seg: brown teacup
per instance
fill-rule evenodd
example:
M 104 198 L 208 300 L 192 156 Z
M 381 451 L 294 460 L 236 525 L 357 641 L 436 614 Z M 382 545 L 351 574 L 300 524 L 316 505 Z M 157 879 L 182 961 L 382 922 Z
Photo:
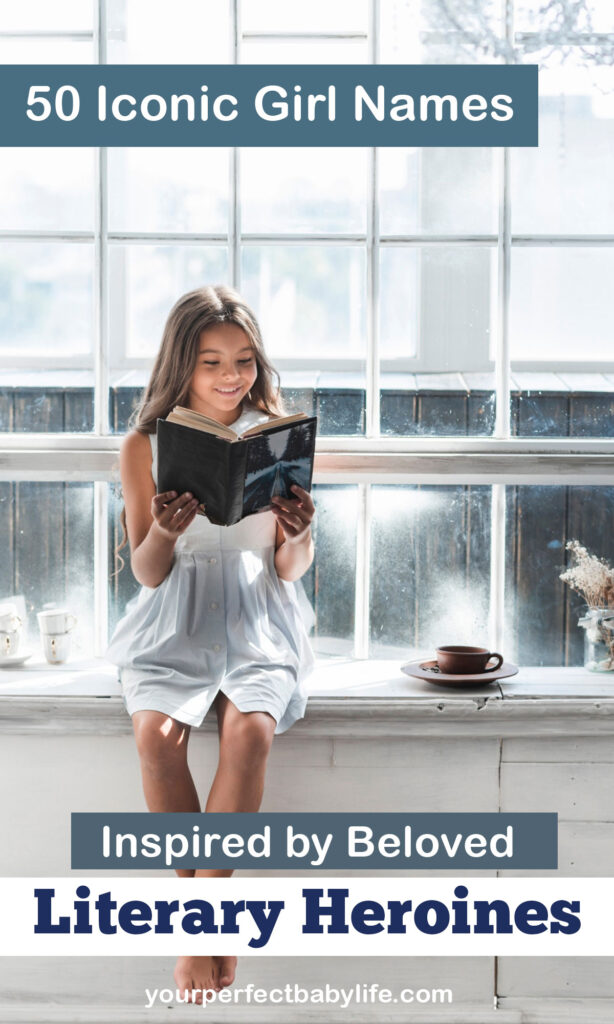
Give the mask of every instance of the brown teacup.
M 486 671 L 494 671 L 502 666 L 503 660 L 502 655 L 489 651 L 485 648 L 459 645 L 446 645 L 437 648 L 436 655 L 437 664 L 441 672 L 447 674 L 467 674 L 480 673 Z M 493 658 L 497 659 L 496 664 L 488 666 L 488 662 Z

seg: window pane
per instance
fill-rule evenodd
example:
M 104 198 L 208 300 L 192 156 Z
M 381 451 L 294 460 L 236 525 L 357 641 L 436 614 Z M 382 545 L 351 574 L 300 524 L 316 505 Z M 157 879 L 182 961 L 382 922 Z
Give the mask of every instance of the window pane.
M 614 249 L 582 247 L 514 248 L 512 258 L 511 316 L 511 356 L 513 360 L 607 360 L 612 358 L 614 338 L 610 296 L 614 267 Z
M 63 31 L 85 31 L 93 29 L 93 4 L 78 0 L 54 0 L 53 5 L 46 0 L 20 0 L 19 4 L 3 3 L 0 15 L 0 31 L 11 31 L 30 30 L 43 31 L 50 30 L 58 32 Z
M 488 647 L 489 582 L 490 574 L 490 510 L 491 492 L 490 487 L 372 486 L 371 491 L 371 600 L 370 656 L 385 658 L 434 657 L 436 646 L 456 643 Z
M 11 365 L 11 357 L 36 356 L 52 363 L 56 357 L 72 357 L 80 367 L 90 366 L 92 361 L 92 338 L 93 246 L 89 244 L 37 243 L 7 243 L 0 244 L 0 349 L 5 367 Z
M 380 200 L 380 231 L 382 235 L 426 233 L 496 233 L 497 201 L 497 177 L 495 170 L 494 150 L 478 149 L 448 149 L 442 148 L 420 149 L 380 148 L 378 152 Z
M 363 249 L 340 246 L 271 246 L 244 246 L 242 257 L 242 291 L 256 313 L 262 327 L 267 350 L 272 357 L 321 359 L 348 358 L 362 359 L 365 354 L 365 253 Z
M 161 340 L 163 328 L 170 309 L 181 295 L 206 284 L 222 282 L 228 280 L 228 252 L 226 247 L 133 245 L 135 246 L 113 246 L 110 251 L 110 336 L 112 340 L 112 366 L 117 370 L 126 358 L 153 360 Z
M 502 13 L 503 4 L 498 0 L 481 0 L 476 4 L 442 3 L 438 0 L 388 0 L 380 6 L 380 63 L 486 63 L 493 60 L 498 41 L 505 34 Z
M 9 64 L 88 64 L 94 62 L 94 48 L 93 41 L 87 40 L 76 40 L 57 38 L 0 38 L 0 63 Z M 51 5 L 50 11 L 54 9 Z
M 230 5 L 217 3 L 213 6 L 198 0 L 174 0 L 171 13 L 167 5 L 156 5 L 147 0 L 108 0 L 108 63 L 185 64 L 213 64 L 224 63 L 231 59 L 229 25 Z
M 258 2 L 247 3 L 242 6 L 242 27 L 244 31 L 273 32 L 289 32 L 366 31 L 368 24 L 368 0 L 313 0 L 308 4 L 288 4 L 286 0 L 258 0 Z
M 558 372 L 512 372 L 511 404 L 512 432 L 521 436 L 584 437 L 614 437 L 614 375 L 610 374 L 558 370 Z
M 94 208 L 94 181 L 95 173 L 94 154 L 91 149 L 57 148 L 36 148 L 18 149 L 4 148 L 0 165 L 0 223 L 4 230 L 93 230 Z
M 511 150 L 513 231 L 530 233 L 614 233 L 614 191 L 611 186 L 614 175 L 614 96 L 611 67 L 582 67 L 576 52 L 568 50 L 559 56 L 531 55 L 531 61 L 544 57 L 547 66 L 540 68 L 539 147 Z
M 92 657 L 93 650 L 94 567 L 92 553 L 94 546 L 94 487 L 89 483 L 22 482 L 18 483 L 0 482 L 0 536 L 4 555 L 0 560 L 0 601 L 16 595 L 25 601 L 27 635 L 23 642 L 23 654 L 31 652 L 37 662 L 43 658 L 36 613 L 50 604 L 67 609 L 79 619 L 73 637 L 72 657 Z
M 578 31 L 614 32 L 614 12 L 612 8 L 611 0 L 585 0 L 585 3 L 570 5 L 569 11 L 573 17 L 567 19 L 571 30 Z M 515 0 L 514 9 L 514 26 L 516 31 L 536 33 L 551 28 L 559 29 L 561 13 L 560 8 L 550 7 L 550 19 L 544 18 L 544 8 L 548 11 L 550 5 L 544 5 L 542 0 Z
M 366 232 L 366 206 L 367 150 L 354 148 L 331 150 L 297 148 L 279 149 L 244 148 L 241 153 L 242 230 L 249 233 L 295 232 L 300 233 L 333 232 Z M 326 174 L 321 173 L 326 163 Z
M 93 371 L 68 369 L 56 370 L 33 369 L 0 370 L 0 431 L 15 432 L 29 431 L 42 432 L 87 432 L 93 430 L 94 393 L 93 384 Z
M 343 64 L 366 63 L 370 60 L 367 41 L 359 40 L 320 40 L 316 42 L 299 40 L 271 41 L 245 39 L 241 45 L 241 63 L 274 65 L 279 64 Z M 270 84 L 275 84 L 272 76 Z
M 489 341 L 491 329 L 491 295 L 496 281 L 495 250 L 479 247 L 402 248 L 383 247 L 380 254 L 380 317 L 382 374 L 381 427 L 384 434 L 424 434 L 435 435 L 490 434 L 494 426 L 494 375 L 489 354 Z
M 358 489 L 354 486 L 342 486 L 316 485 L 312 491 L 317 513 L 313 525 L 315 556 L 313 565 L 303 579 L 306 593 L 316 613 L 312 645 L 317 655 L 351 655 L 354 643 L 356 554 L 356 538 L 358 503 Z
M 128 149 L 110 148 L 109 153 L 109 222 L 111 231 L 226 233 L 228 229 L 229 150 L 221 148 L 197 149 L 184 148 Z
M 569 562 L 569 553 L 564 549 L 567 541 L 575 539 L 597 556 L 605 559 L 614 567 L 614 535 L 611 528 L 614 487 L 587 487 L 524 486 L 507 488 L 507 532 L 506 551 L 507 581 L 504 652 L 506 657 L 520 665 L 583 665 L 584 630 L 577 623 L 586 608 L 583 598 L 558 578 Z

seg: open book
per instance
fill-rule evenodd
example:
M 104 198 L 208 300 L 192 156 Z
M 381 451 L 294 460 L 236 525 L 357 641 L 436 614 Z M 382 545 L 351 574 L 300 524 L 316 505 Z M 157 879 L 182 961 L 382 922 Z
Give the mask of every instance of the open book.
M 317 419 L 302 413 L 276 418 L 250 428 L 240 435 L 228 427 L 195 411 L 176 406 L 165 420 L 157 419 L 158 491 L 174 490 L 180 493 L 190 490 L 205 508 L 197 510 L 216 525 L 232 525 L 249 515 L 270 509 L 272 495 L 297 498 L 290 488 L 294 483 L 307 490 L 311 490 Z

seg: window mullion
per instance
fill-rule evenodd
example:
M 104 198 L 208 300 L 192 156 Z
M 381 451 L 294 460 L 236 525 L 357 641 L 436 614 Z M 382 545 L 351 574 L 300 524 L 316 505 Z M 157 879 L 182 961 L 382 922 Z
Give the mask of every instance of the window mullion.
M 233 147 L 230 152 L 230 216 L 228 244 L 229 248 L 230 275 L 232 286 L 240 291 L 241 283 L 241 225 L 239 201 L 240 185 L 240 151 L 238 147 Z M 241 46 L 241 15 L 240 0 L 232 0 L 231 7 L 231 63 L 240 64 Z
M 94 409 L 94 433 L 105 437 L 109 432 L 109 389 L 108 270 L 108 198 L 107 149 L 100 146 L 97 155 L 95 241 L 95 306 Z M 95 481 L 94 486 L 94 629 L 95 655 L 101 657 L 107 645 L 108 624 L 108 485 L 105 481 Z M 96 37 L 97 60 L 100 65 L 106 64 L 107 14 L 107 0 L 99 0 L 96 13 Z
M 499 187 L 498 266 L 498 321 L 495 336 L 495 381 L 496 403 L 495 437 L 504 440 L 511 438 L 510 396 L 511 392 L 510 334 L 511 216 L 510 177 L 510 150 L 505 146 L 501 152 Z M 505 597 L 506 483 L 493 483 L 491 491 L 490 600 L 489 623 L 490 641 L 493 650 L 500 650 L 503 645 L 503 632 Z M 502 0 L 506 40 L 509 47 L 514 45 L 514 0 Z

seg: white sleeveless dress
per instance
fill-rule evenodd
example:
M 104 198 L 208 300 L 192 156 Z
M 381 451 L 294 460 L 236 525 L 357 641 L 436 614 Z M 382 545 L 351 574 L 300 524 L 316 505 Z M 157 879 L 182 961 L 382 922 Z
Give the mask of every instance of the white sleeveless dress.
M 276 521 L 271 511 L 250 515 L 232 527 L 215 526 L 200 514 L 177 540 L 170 574 L 155 588 L 142 587 L 115 630 L 105 656 L 119 667 L 125 704 L 129 715 L 138 710 L 157 710 L 191 726 L 199 726 L 220 690 L 242 711 L 268 711 L 276 720 L 276 733 L 283 732 L 304 715 L 307 699 L 302 684 L 313 668 L 314 660 L 306 629 L 313 624 L 313 612 L 301 585 L 279 579 L 274 565 Z M 244 403 L 242 414 L 231 426 L 238 433 L 270 417 Z M 156 483 L 156 436 L 150 435 L 153 459 L 152 476 Z

